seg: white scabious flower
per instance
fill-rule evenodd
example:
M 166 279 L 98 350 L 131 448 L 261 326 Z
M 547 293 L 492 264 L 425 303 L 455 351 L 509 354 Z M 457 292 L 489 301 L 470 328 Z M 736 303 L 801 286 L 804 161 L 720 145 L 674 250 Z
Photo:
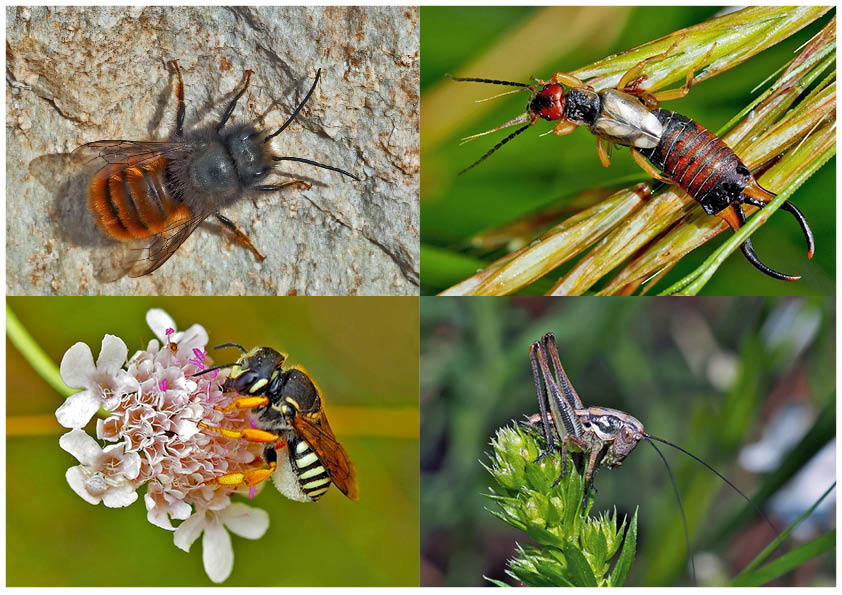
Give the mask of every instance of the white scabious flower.
M 228 371 L 220 370 L 197 376 L 206 366 L 207 331 L 198 324 L 183 332 L 175 332 L 175 322 L 161 309 L 147 312 L 147 322 L 157 337 L 126 361 L 128 349 L 120 338 L 106 334 L 96 365 L 88 345 L 77 343 L 66 352 L 59 369 L 66 384 L 83 390 L 69 397 L 56 413 L 59 422 L 72 430 L 60 438 L 60 446 L 80 462 L 66 473 L 69 486 L 87 502 L 112 507 L 128 506 L 138 498 L 137 489 L 146 485 L 144 497 L 149 522 L 175 532 L 174 543 L 185 551 L 203 531 L 203 556 L 207 575 L 215 582 L 222 582 L 229 576 L 233 566 L 233 551 L 228 531 L 253 540 L 265 534 L 269 519 L 264 511 L 231 501 L 231 495 L 240 488 L 217 484 L 216 478 L 225 474 L 239 472 L 261 464 L 264 445 L 226 438 L 214 432 L 202 431 L 201 425 L 234 429 L 249 427 L 245 411 L 221 411 L 231 398 L 221 390 Z M 83 430 L 100 407 L 109 415 L 96 421 L 95 438 L 111 444 L 103 447 Z M 171 521 L 182 521 L 176 529 Z

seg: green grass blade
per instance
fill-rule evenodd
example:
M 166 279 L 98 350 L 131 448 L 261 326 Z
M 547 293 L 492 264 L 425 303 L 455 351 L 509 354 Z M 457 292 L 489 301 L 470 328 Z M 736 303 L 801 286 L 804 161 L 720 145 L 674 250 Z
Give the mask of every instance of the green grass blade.
M 815 557 L 835 548 L 836 540 L 836 533 L 834 529 L 790 552 L 772 562 L 741 578 L 734 581 L 733 586 L 761 586 L 794 569 Z
M 615 587 L 623 585 L 631 568 L 635 556 L 637 537 L 637 519 L 638 511 L 636 509 L 626 534 L 622 550 L 613 570 L 610 576 L 610 585 Z

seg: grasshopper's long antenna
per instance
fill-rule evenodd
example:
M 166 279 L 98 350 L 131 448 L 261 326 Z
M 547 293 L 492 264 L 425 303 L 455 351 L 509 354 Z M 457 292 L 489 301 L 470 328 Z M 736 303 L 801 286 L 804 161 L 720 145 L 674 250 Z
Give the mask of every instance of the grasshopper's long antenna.
M 688 451 L 679 446 L 661 438 L 648 434 L 643 434 L 646 438 L 658 441 L 668 445 L 680 451 L 689 456 L 710 470 L 734 490 L 750 504 L 754 509 L 770 526 L 777 536 L 780 532 L 767 516 L 754 502 L 730 481 L 710 465 Z
M 644 434 L 644 437 L 656 451 L 664 463 L 669 475 L 678 504 L 683 521 L 687 556 L 690 558 L 692 579 L 696 584 L 696 575 L 694 557 L 690 549 L 688 526 L 680 495 L 676 481 L 669 465 L 666 459 L 660 450 L 651 439 L 649 435 Z

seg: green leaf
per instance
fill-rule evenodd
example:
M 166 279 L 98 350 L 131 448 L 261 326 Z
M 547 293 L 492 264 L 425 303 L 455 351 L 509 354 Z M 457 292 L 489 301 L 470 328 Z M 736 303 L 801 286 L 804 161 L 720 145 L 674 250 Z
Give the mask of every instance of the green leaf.
M 835 548 L 836 538 L 836 529 L 830 531 L 760 568 L 734 581 L 733 586 L 761 586 L 790 571 L 811 559 Z
M 488 577 L 484 575 L 483 576 L 484 579 L 499 587 L 510 587 L 512 586 L 502 581 Z
M 627 531 L 622 550 L 611 575 L 609 582 L 610 586 L 622 586 L 626 579 L 634 559 L 636 547 L 637 529 L 637 516 L 638 512 L 636 507 L 634 514 Z
M 598 586 L 596 579 L 591 568 L 583 554 L 573 544 L 568 544 L 564 549 L 564 554 L 568 563 L 568 569 L 575 585 L 577 586 L 594 587 Z

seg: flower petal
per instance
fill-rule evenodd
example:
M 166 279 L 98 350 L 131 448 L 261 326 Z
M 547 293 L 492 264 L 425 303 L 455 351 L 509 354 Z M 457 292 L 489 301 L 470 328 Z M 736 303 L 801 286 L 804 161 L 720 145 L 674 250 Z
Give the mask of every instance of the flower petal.
M 59 441 L 60 447 L 75 457 L 81 463 L 87 466 L 92 466 L 96 464 L 102 452 L 98 443 L 81 429 L 74 429 L 69 432 L 61 436 Z
M 68 483 L 75 493 L 88 502 L 94 505 L 100 504 L 101 498 L 91 494 L 86 490 L 87 475 L 82 471 L 81 466 L 76 466 L 68 469 L 65 476 Z
M 96 371 L 91 350 L 85 343 L 77 342 L 66 351 L 62 359 L 60 366 L 60 374 L 64 383 L 73 388 L 86 388 L 90 382 L 92 377 Z
M 157 309 L 150 309 L 146 315 L 146 322 L 161 342 L 165 344 L 169 341 L 166 334 L 166 329 L 175 329 L 176 327 L 175 322 L 164 310 L 155 308 Z
M 61 425 L 68 428 L 82 428 L 87 424 L 100 407 L 100 399 L 90 391 L 85 390 L 74 394 L 67 398 L 63 404 L 56 410 L 56 418 Z
M 229 577 L 233 568 L 233 551 L 229 534 L 218 520 L 214 518 L 212 522 L 207 523 L 203 538 L 203 561 L 205 570 L 208 576 L 213 582 L 220 583 Z
M 263 536 L 269 525 L 269 518 L 268 514 L 265 510 L 248 506 L 242 503 L 234 503 L 221 513 L 222 521 L 229 531 L 241 537 L 249 539 L 257 539 Z
M 185 552 L 189 552 L 190 548 L 193 543 L 201 534 L 205 530 L 206 514 L 203 510 L 194 514 L 189 518 L 182 522 L 175 531 L 174 536 L 174 544 Z
M 113 335 L 106 334 L 102 341 L 101 350 L 97 362 L 97 372 L 112 375 L 122 368 L 128 356 L 128 348 L 122 339 Z
M 118 508 L 128 506 L 137 500 L 138 496 L 134 488 L 126 482 L 125 484 L 108 489 L 103 496 L 103 503 L 110 508 Z

